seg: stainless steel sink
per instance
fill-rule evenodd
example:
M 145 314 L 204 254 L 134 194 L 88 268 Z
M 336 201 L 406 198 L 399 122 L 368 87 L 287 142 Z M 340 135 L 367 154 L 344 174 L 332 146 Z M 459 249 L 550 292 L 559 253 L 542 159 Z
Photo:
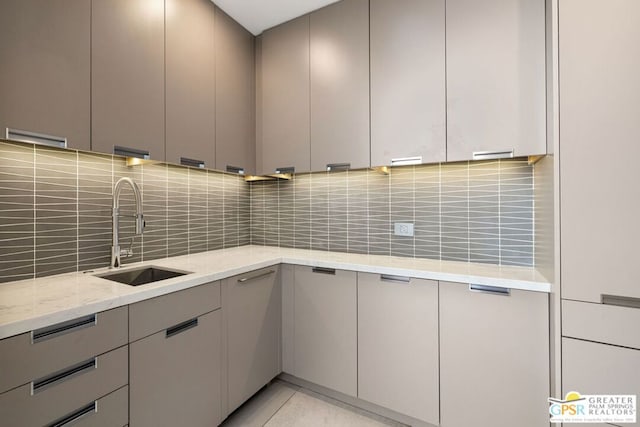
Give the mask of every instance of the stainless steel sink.
M 137 269 L 121 270 L 97 275 L 95 276 L 114 281 L 132 286 L 137 286 L 155 282 L 185 275 L 191 273 L 155 267 L 142 267 Z

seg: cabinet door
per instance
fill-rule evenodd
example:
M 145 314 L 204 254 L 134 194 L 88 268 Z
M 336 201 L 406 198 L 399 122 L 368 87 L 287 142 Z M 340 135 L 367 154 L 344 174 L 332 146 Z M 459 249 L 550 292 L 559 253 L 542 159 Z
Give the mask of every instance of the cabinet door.
M 310 153 L 309 114 L 310 108 L 309 89 L 309 15 L 299 18 L 264 32 L 262 36 L 261 76 L 262 80 L 261 102 L 262 126 L 262 160 L 261 173 L 270 174 L 281 168 L 294 167 L 296 172 L 308 172 L 310 168 Z
M 165 126 L 164 21 L 164 0 L 92 0 L 92 150 L 111 154 L 115 145 L 149 151 L 152 159 L 165 160 Z
M 166 18 L 166 161 L 180 164 L 180 158 L 183 157 L 204 162 L 205 167 L 215 168 L 215 46 L 214 42 L 215 8 L 210 0 L 166 0 L 166 10 L 170 11 Z
M 563 0 L 560 4 L 560 90 L 562 94 L 560 105 L 562 124 L 560 131 L 561 228 L 562 298 L 601 303 L 601 294 L 640 298 L 636 267 L 638 258 L 637 242 L 640 238 L 638 184 L 639 177 L 636 159 L 640 154 L 640 122 L 638 118 L 640 111 L 640 56 L 635 53 L 640 41 L 640 3 L 632 0 L 613 0 L 604 4 L 593 0 Z M 593 32 L 594 16 L 601 31 Z
M 3 60 L 0 72 L 0 137 L 4 138 L 6 128 L 28 131 L 66 138 L 69 147 L 88 150 L 90 146 L 90 39 L 91 2 L 84 0 L 53 0 L 44 2 L 37 0 L 3 0 L 0 4 L 0 56 Z
M 228 391 L 229 413 L 233 411 L 280 373 L 280 334 L 282 306 L 278 267 L 274 266 L 261 270 L 226 279 L 224 284 L 227 331 L 228 371 Z
M 163 426 L 217 426 L 221 421 L 221 309 L 199 316 L 196 324 L 180 324 L 130 344 L 130 427 Z
M 446 161 L 445 116 L 445 0 L 372 0 L 370 5 L 371 49 L 371 166 L 392 164 L 392 159 L 412 158 L 419 157 L 422 164 Z
M 548 424 L 549 354 L 548 294 L 511 290 L 510 295 L 489 292 L 471 291 L 468 284 L 440 282 L 440 349 L 441 427 L 460 427 L 477 426 L 512 427 L 515 419 L 520 427 L 538 427 Z M 510 402 L 500 406 L 499 416 L 495 409 L 497 402 Z
M 294 375 L 303 379 L 351 396 L 357 397 L 357 294 L 356 283 L 356 272 L 295 266 L 294 307 Z
M 640 351 L 631 349 L 569 338 L 562 338 L 563 361 L 562 365 L 563 387 L 563 395 L 570 391 L 576 391 L 582 394 L 640 395 Z M 621 424 L 625 425 L 637 425 L 635 424 Z
M 216 8 L 215 28 L 216 60 L 216 169 L 226 170 L 227 166 L 243 168 L 245 172 L 250 174 L 255 172 L 255 67 L 254 46 L 254 37 L 246 30 L 220 9 Z
M 311 167 L 313 171 L 326 170 L 328 164 L 349 163 L 351 168 L 362 168 L 370 166 L 369 115 L 369 13 L 368 0 L 344 0 L 314 12 L 310 16 L 310 51 L 311 141 Z
M 439 424 L 438 307 L 438 283 L 433 281 L 362 273 L 358 273 L 358 397 L 362 399 L 435 425 Z
M 488 152 L 512 152 L 516 156 L 546 154 L 545 0 L 446 0 L 447 74 L 447 161 L 473 160 L 475 153 Z

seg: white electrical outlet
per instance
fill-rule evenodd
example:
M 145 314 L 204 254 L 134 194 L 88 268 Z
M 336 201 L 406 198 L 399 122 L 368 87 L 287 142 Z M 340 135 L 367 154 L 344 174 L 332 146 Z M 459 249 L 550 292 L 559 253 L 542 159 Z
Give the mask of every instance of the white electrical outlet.
M 394 223 L 394 233 L 396 236 L 400 236 L 413 237 L 414 235 L 414 224 L 412 223 L 401 223 L 397 222 L 399 223 Z

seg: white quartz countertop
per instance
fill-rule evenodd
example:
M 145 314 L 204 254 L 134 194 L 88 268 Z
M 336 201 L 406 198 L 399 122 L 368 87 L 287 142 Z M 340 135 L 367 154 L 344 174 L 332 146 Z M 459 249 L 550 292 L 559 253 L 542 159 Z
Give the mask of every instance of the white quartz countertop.
M 141 286 L 134 287 L 100 278 L 94 275 L 109 272 L 107 268 L 85 272 L 78 272 L 0 284 L 0 339 L 90 314 L 121 306 L 262 268 L 282 263 L 404 276 L 442 281 L 469 283 L 540 292 L 550 292 L 551 285 L 535 268 L 502 266 L 484 264 L 372 255 L 367 255 L 259 246 L 245 246 L 126 265 L 123 269 L 139 266 L 156 266 L 192 272 L 191 274 Z

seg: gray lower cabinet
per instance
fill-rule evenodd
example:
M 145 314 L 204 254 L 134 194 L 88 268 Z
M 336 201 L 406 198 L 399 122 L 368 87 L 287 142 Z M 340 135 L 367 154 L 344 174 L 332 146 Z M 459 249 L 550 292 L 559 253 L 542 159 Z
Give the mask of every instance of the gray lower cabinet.
M 563 395 L 572 390 L 584 395 L 594 394 L 599 395 L 603 394 L 640 396 L 640 350 L 621 347 L 564 337 L 562 341 L 562 377 Z M 637 423 L 620 423 L 621 426 L 635 426 Z
M 306 380 L 353 397 L 357 397 L 358 380 L 357 359 L 358 348 L 357 325 L 357 273 L 352 271 L 296 266 L 294 272 L 294 292 L 293 375 Z
M 199 161 L 209 168 L 215 168 L 215 24 L 214 4 L 208 0 L 165 0 L 167 13 L 165 26 L 166 50 L 166 161 L 179 164 L 183 158 Z
M 128 387 L 127 307 L 122 307 L 49 326 L 27 333 L 0 340 L 0 364 L 3 368 L 0 374 L 0 419 L 3 425 L 14 426 L 41 426 L 63 421 L 74 422 L 78 425 L 123 426 L 128 422 Z
M 223 301 L 227 339 L 228 408 L 226 414 L 230 413 L 237 408 L 281 372 L 280 363 L 280 334 L 282 305 L 279 266 L 274 266 L 229 278 L 223 281 Z
M 216 168 L 224 171 L 231 167 L 240 168 L 247 174 L 255 174 L 255 71 L 254 36 L 220 9 L 215 7 L 215 52 L 216 62 L 215 75 L 216 87 L 215 96 Z
M 549 420 L 547 399 L 549 395 L 549 335 L 548 294 L 515 290 L 507 294 L 500 289 L 457 283 L 440 282 L 440 373 L 441 427 L 460 427 L 477 426 L 512 427 L 515 423 L 522 427 L 539 427 L 548 424 Z
M 165 36 L 165 0 L 93 0 L 91 15 L 91 116 L 92 150 L 105 153 L 113 153 L 114 145 L 149 151 L 152 160 L 165 160 Z
M 545 0 L 446 0 L 447 115 L 447 161 L 458 161 L 510 155 L 521 156 L 546 153 L 546 123 Z
M 560 114 L 562 121 L 560 132 L 561 238 L 562 298 L 599 303 L 612 301 L 605 296 L 640 298 L 637 274 L 638 249 L 637 242 L 640 237 L 637 159 L 640 154 L 640 122 L 638 118 L 640 111 L 640 57 L 634 53 L 640 42 L 640 3 L 633 0 L 617 0 L 604 3 L 594 0 L 561 0 L 559 4 L 559 32 Z M 602 30 L 593 32 L 594 16 Z
M 369 0 L 344 0 L 310 13 L 310 97 L 311 171 L 325 171 L 328 164 L 348 164 L 352 169 L 370 167 L 369 110 Z
M 438 283 L 434 281 L 365 273 L 358 273 L 358 398 L 435 425 L 439 424 L 439 377 L 438 310 Z
M 220 282 L 208 284 L 143 301 L 129 306 L 131 339 L 142 338 L 130 343 L 129 359 L 130 377 L 130 425 L 134 427 L 187 425 L 196 427 L 215 426 L 221 422 L 222 378 L 221 372 L 222 356 L 222 313 L 220 309 Z
M 445 0 L 370 0 L 370 18 L 371 104 L 371 166 L 390 165 L 396 162 L 409 161 L 420 163 L 436 163 L 446 161 L 446 147 L 445 20 Z
M 90 149 L 90 54 L 91 1 L 82 0 L 56 0 L 43 2 L 38 0 L 2 0 L 0 4 L 0 56 L 3 62 L 0 71 L 0 138 L 5 138 L 7 128 L 66 138 L 69 147 L 86 150 Z
M 261 68 L 259 74 L 261 80 L 259 110 L 261 114 L 261 133 L 259 140 L 261 145 L 258 174 L 272 174 L 277 170 L 293 167 L 297 173 L 310 171 L 310 137 L 309 128 L 310 124 L 309 49 L 309 16 L 305 15 L 264 32 L 261 37 Z

